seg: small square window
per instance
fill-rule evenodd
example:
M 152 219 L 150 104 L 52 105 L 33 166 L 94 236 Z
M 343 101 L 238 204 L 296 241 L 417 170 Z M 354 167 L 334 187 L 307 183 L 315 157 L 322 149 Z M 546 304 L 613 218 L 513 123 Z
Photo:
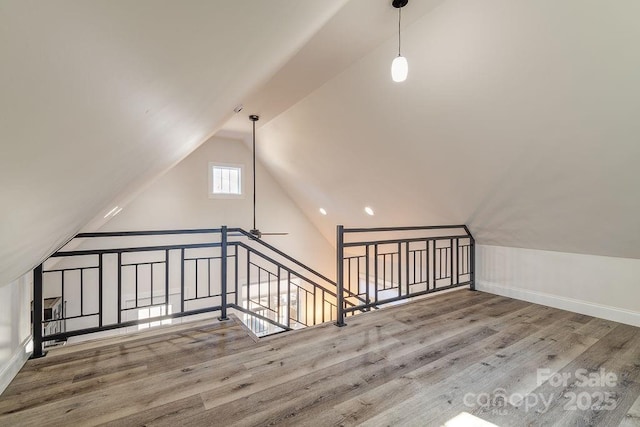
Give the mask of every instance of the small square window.
M 234 197 L 242 196 L 242 175 L 243 167 L 240 165 L 227 165 L 210 163 L 209 168 L 209 193 L 210 197 Z

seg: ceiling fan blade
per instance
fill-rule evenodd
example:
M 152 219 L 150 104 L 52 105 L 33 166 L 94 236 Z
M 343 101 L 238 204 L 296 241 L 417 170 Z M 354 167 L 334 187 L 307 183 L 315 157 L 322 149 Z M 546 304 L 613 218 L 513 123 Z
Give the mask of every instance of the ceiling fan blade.
M 259 239 L 263 236 L 274 235 L 287 235 L 290 233 L 286 232 L 263 232 L 257 229 L 253 229 L 249 231 L 250 235 L 250 237 Z

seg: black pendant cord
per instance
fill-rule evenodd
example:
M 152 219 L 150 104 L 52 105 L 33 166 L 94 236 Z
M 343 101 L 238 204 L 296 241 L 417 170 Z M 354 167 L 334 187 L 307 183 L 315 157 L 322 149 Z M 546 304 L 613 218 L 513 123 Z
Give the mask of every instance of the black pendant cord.
M 398 8 L 399 15 L 398 26 L 398 56 L 401 56 L 401 12 L 402 8 Z

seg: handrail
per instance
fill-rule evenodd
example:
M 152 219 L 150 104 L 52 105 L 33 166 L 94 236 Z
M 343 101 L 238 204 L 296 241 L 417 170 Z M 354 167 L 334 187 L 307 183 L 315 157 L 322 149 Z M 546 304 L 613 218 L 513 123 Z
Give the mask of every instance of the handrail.
M 455 228 L 463 228 L 468 231 L 466 225 L 439 225 L 437 226 L 411 226 L 389 227 L 360 228 L 345 228 L 343 229 L 345 233 L 355 233 L 378 232 L 385 232 L 406 231 L 429 230 L 433 230 Z
M 219 233 L 223 230 L 220 228 L 213 229 L 181 229 L 159 230 L 137 231 L 106 232 L 89 232 L 77 234 L 74 238 L 84 238 L 107 237 L 120 237 L 141 236 L 164 235 L 187 234 L 208 234 Z
M 272 251 L 283 257 L 289 261 L 310 272 L 321 278 L 331 284 L 336 286 L 336 282 L 332 280 L 320 273 L 309 267 L 303 263 L 260 239 L 258 239 L 250 233 L 240 228 L 231 228 L 227 230 L 230 232 L 237 232 L 249 238 Z
M 221 243 L 212 242 L 214 243 L 197 243 L 193 244 L 150 246 L 123 248 L 115 248 L 91 250 L 63 251 L 56 252 L 49 257 L 51 258 L 90 255 L 110 254 L 130 252 L 146 252 L 179 249 L 192 249 L 210 247 L 220 247 Z
M 424 241 L 428 241 L 449 239 L 470 238 L 470 235 L 453 235 L 449 236 L 445 236 L 423 237 L 414 238 L 396 239 L 392 239 L 373 241 L 360 241 L 344 243 L 344 247 L 352 247 L 369 245 L 380 244 L 385 244 L 402 243 Z
M 289 261 L 321 278 L 338 289 L 336 282 L 332 280 L 301 262 L 262 240 L 257 238 L 252 234 L 240 228 L 229 228 L 228 232 L 237 232 L 247 237 L 283 257 Z M 362 302 L 367 302 L 357 295 L 349 290 L 343 290 L 350 297 L 358 299 Z M 317 285 L 325 289 L 325 286 Z
M 329 295 L 338 298 L 335 292 L 310 279 L 307 277 L 277 261 L 252 247 L 241 242 L 229 242 L 230 245 L 240 246 L 251 252 L 256 254 L 268 261 L 284 270 L 294 274 L 299 278 L 303 280 L 313 286 L 321 289 Z M 357 298 L 364 302 L 359 296 L 349 291 L 345 290 L 345 293 L 352 297 Z M 345 303 L 352 307 L 356 305 L 349 301 L 345 301 Z
M 287 267 L 283 264 L 266 255 L 252 247 L 241 242 L 231 242 L 228 244 L 240 246 L 254 253 L 259 255 L 268 261 L 285 270 L 295 274 L 300 278 L 313 285 L 319 287 L 323 289 L 332 296 L 336 297 L 336 294 L 332 291 L 312 280 Z

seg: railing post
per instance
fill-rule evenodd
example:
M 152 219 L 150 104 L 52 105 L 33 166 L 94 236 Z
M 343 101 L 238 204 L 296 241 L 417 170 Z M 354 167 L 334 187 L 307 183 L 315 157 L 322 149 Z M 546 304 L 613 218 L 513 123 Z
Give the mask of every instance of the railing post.
M 469 258 L 470 256 L 469 265 L 470 269 L 469 273 L 470 277 L 470 290 L 474 291 L 476 290 L 475 281 L 475 240 L 472 234 L 467 226 L 463 224 L 463 227 L 469 237 L 470 241 L 469 251 L 470 251 Z
M 475 240 L 471 235 L 470 240 L 470 268 L 471 266 L 470 275 L 470 280 L 471 282 L 470 286 L 470 290 L 474 291 L 476 290 L 475 275 Z
M 185 250 L 183 246 L 180 250 L 181 250 L 181 288 L 180 293 L 181 297 L 180 306 L 180 311 L 182 314 L 185 310 Z M 197 287 L 197 282 L 196 285 Z
M 46 354 L 43 350 L 43 333 L 42 329 L 43 307 L 43 265 L 39 264 L 33 271 L 33 321 L 32 325 L 33 329 L 33 352 L 31 358 L 34 359 L 45 356 Z
M 222 226 L 221 229 L 221 316 L 217 319 L 221 321 L 228 320 L 227 313 L 227 259 L 228 239 L 228 235 L 227 226 Z
M 121 318 L 122 316 L 122 252 L 118 252 L 117 255 L 117 323 L 120 324 L 122 320 Z M 168 281 L 168 276 L 166 280 Z M 168 296 L 167 299 L 168 301 Z
M 336 326 L 342 327 L 347 325 L 344 320 L 345 315 L 344 310 L 344 245 L 343 247 L 344 239 L 344 225 L 337 225 L 337 242 L 336 246 L 337 250 L 337 275 L 336 280 L 337 288 L 336 292 L 337 304 L 337 315 Z

